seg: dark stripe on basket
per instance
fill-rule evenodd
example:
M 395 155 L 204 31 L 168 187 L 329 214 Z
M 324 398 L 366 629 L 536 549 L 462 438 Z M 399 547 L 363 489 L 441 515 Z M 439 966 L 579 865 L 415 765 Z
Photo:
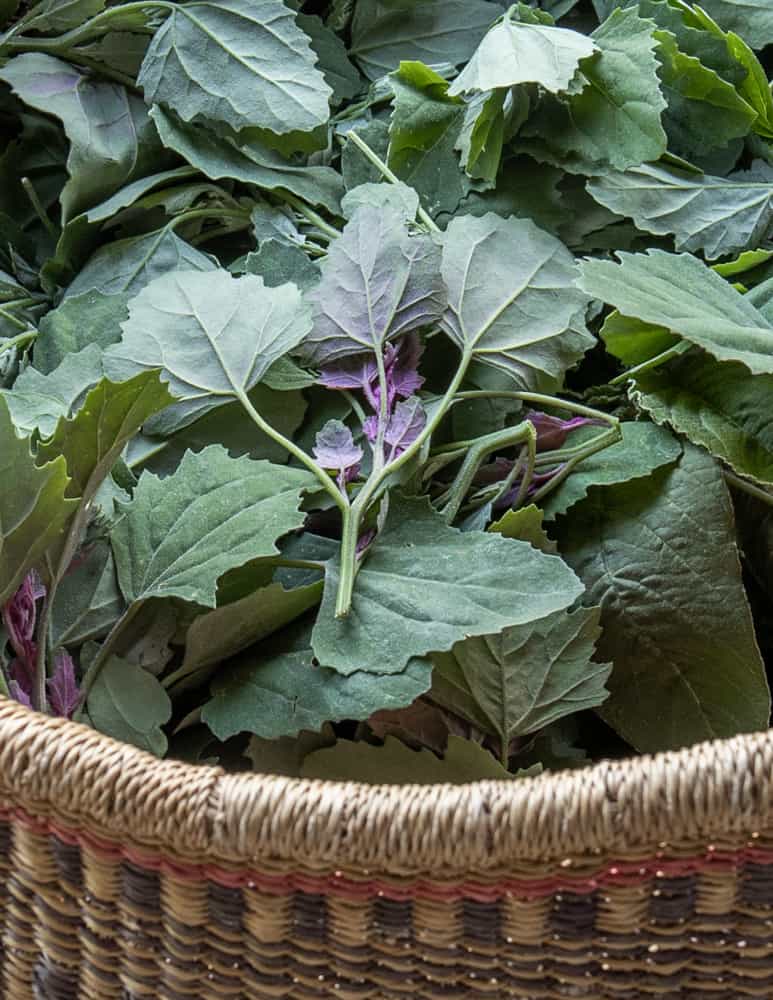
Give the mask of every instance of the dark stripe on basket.
M 694 914 L 696 894 L 696 876 L 690 875 L 674 878 L 659 878 L 654 881 L 649 911 L 650 919 L 657 923 L 670 924 L 682 922 L 690 918 Z
M 372 915 L 372 924 L 375 932 L 392 939 L 412 937 L 413 911 L 413 904 L 411 900 L 394 900 L 384 897 L 378 897 L 373 904 Z
M 62 881 L 78 890 L 83 884 L 81 849 L 77 844 L 66 843 L 54 834 L 50 839 L 51 848 Z M 0 843 L 0 851 L 4 850 Z
M 213 922 L 225 929 L 239 931 L 242 927 L 244 908 L 244 896 L 241 890 L 222 886 L 215 883 L 209 883 L 208 890 L 208 904 L 209 914 Z
M 746 905 L 754 907 L 773 907 L 773 863 L 765 864 L 748 861 L 744 866 L 740 881 L 740 900 Z
M 129 901 L 145 911 L 157 911 L 160 906 L 160 878 L 157 872 L 141 868 L 130 862 L 124 861 L 121 866 L 124 894 Z
M 499 903 L 482 903 L 474 900 L 466 899 L 462 903 L 462 917 L 465 937 L 474 941 L 487 944 L 495 945 L 500 941 L 501 915 Z
M 592 936 L 595 925 L 597 909 L 597 894 L 577 894 L 569 892 L 561 892 L 555 896 L 550 917 L 550 927 L 552 932 L 563 938 L 576 939 Z
M 327 927 L 327 913 L 326 896 L 319 894 L 311 894 L 303 892 L 297 892 L 293 895 L 292 906 L 292 919 L 294 927 L 294 934 L 300 937 L 310 938 L 321 941 L 325 939 Z

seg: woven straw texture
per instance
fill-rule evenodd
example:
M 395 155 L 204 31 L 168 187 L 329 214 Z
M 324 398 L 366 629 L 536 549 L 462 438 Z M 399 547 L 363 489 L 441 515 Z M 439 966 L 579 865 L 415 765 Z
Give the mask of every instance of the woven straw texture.
M 46 719 L 0 699 L 0 996 L 5 1000 L 274 1000 L 516 997 L 522 1000 L 646 1000 L 773 998 L 773 734 L 764 734 L 693 747 L 686 751 L 528 780 L 428 787 L 375 787 L 226 774 L 216 769 L 160 761 L 63 720 Z

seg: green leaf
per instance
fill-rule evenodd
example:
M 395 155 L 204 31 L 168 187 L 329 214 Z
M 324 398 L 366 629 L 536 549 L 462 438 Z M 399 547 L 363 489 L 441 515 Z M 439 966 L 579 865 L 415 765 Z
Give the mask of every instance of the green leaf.
M 609 696 L 605 686 L 611 670 L 611 665 L 591 662 L 601 630 L 599 626 L 600 608 L 578 608 L 575 612 L 558 611 L 540 620 L 505 630 L 500 635 L 465 639 L 447 653 L 435 653 L 432 657 L 434 668 L 432 698 L 454 714 L 460 715 L 496 738 L 506 749 L 515 737 L 527 735 L 567 715 L 598 706 Z
M 676 462 L 681 454 L 680 442 L 664 428 L 645 422 L 621 422 L 622 440 L 583 460 L 559 487 L 544 499 L 545 518 L 551 520 L 562 514 L 587 495 L 591 487 L 613 485 L 648 476 L 657 469 Z M 572 438 L 573 443 L 585 436 L 577 432 Z
M 539 159 L 546 159 L 574 172 L 595 174 L 610 167 L 623 170 L 646 161 L 657 160 L 666 151 L 667 141 L 660 119 L 666 104 L 660 89 L 653 31 L 654 22 L 639 18 L 635 10 L 617 9 L 591 36 L 601 53 L 583 64 L 581 72 L 586 83 L 582 91 L 563 100 L 547 95 L 522 131 L 525 142 L 519 141 L 519 147 Z
M 701 7 L 727 30 L 737 31 L 754 43 L 755 48 L 761 49 L 765 46 L 773 43 L 773 10 L 767 0 L 702 0 Z
M 178 237 L 171 228 L 165 227 L 157 231 L 105 244 L 94 253 L 66 290 L 65 300 L 91 290 L 95 290 L 107 295 L 127 294 L 127 299 L 135 295 L 152 280 L 171 271 L 189 270 L 198 272 L 215 270 L 217 265 L 213 258 L 199 251 Z
M 109 544 L 102 539 L 92 545 L 68 571 L 59 583 L 52 607 L 51 642 L 53 648 L 64 646 L 77 646 L 87 641 L 103 638 L 124 611 L 125 605 L 118 588 L 113 557 Z
M 38 460 L 52 460 L 58 455 L 64 456 L 71 481 L 68 490 L 68 495 L 81 498 L 81 503 L 89 503 L 101 482 L 105 479 L 131 437 L 137 433 L 148 418 L 172 402 L 173 398 L 159 378 L 157 372 L 143 372 L 124 382 L 116 383 L 104 378 L 88 392 L 82 405 L 72 417 L 62 416 L 52 437 L 43 442 L 38 451 Z
M 401 62 L 399 70 L 390 76 L 394 97 L 394 106 L 390 123 L 388 165 L 404 182 L 416 190 L 424 206 L 433 216 L 441 212 L 453 212 L 470 187 L 470 182 L 461 170 L 455 150 L 465 118 L 466 106 L 461 99 L 448 96 L 448 83 L 433 70 L 419 62 Z
M 25 34 L 29 31 L 56 34 L 60 34 L 78 26 L 104 9 L 106 0 L 42 0 L 27 13 L 24 23 Z
M 478 360 L 505 371 L 527 386 L 543 376 L 559 379 L 593 343 L 588 334 L 575 332 L 575 325 L 581 324 L 587 298 L 574 286 L 578 272 L 573 258 L 561 242 L 526 219 L 503 219 L 491 213 L 479 218 L 465 216 L 451 220 L 444 237 L 442 271 L 448 291 L 449 305 L 441 321 L 442 328 L 460 349 L 472 352 Z
M 314 751 L 305 758 L 301 770 L 301 777 L 340 781 L 353 781 L 371 784 L 463 784 L 480 780 L 505 780 L 517 777 L 511 774 L 485 749 L 472 741 L 451 734 L 444 758 L 440 759 L 430 750 L 414 751 L 394 737 L 388 736 L 383 746 L 340 740 L 332 747 Z
M 616 307 L 623 315 L 640 320 L 646 324 L 659 326 L 703 348 L 719 360 L 741 362 L 753 373 L 773 373 L 773 327 L 753 304 L 709 267 L 691 255 L 652 250 L 644 254 L 618 253 L 619 265 L 611 261 L 587 260 L 582 263 L 580 286 L 589 294 Z
M 750 377 L 743 365 L 717 362 L 701 352 L 680 358 L 659 370 L 637 377 L 634 399 L 659 424 L 668 424 L 695 444 L 703 446 L 716 457 L 728 463 L 737 473 L 773 486 L 773 417 L 769 403 L 773 396 L 773 376 L 761 375 Z
M 0 76 L 25 103 L 61 120 L 71 144 L 66 166 L 70 177 L 61 195 L 62 219 L 64 224 L 85 209 L 97 204 L 134 178 L 158 170 L 163 164 L 163 153 L 154 127 L 141 100 L 119 85 L 83 75 L 70 64 L 43 53 L 27 53 L 14 57 L 0 71 Z
M 138 666 L 112 655 L 100 671 L 88 696 L 87 709 L 90 720 L 97 730 L 120 741 L 131 744 L 161 757 L 167 752 L 167 739 L 161 727 L 171 719 L 172 705 L 162 685 L 152 674 Z
M 175 407 L 170 407 L 150 419 L 143 428 L 144 441 L 129 452 L 132 464 L 139 464 L 160 475 L 168 475 L 176 469 L 186 450 L 199 451 L 211 444 L 222 444 L 234 458 L 245 454 L 254 459 L 265 459 L 281 464 L 288 462 L 289 455 L 283 447 L 256 427 L 250 416 L 239 402 L 227 402 L 192 423 L 181 421 Z M 306 408 L 305 399 L 300 391 L 277 391 L 269 389 L 266 384 L 259 384 L 248 394 L 248 398 L 257 411 L 280 433 L 291 439 L 302 423 Z
M 403 672 L 384 677 L 358 671 L 346 677 L 314 664 L 311 650 L 280 654 L 263 659 L 247 653 L 240 663 L 218 677 L 212 685 L 213 699 L 203 707 L 202 719 L 221 740 L 243 732 L 249 732 L 268 739 L 297 734 L 302 730 L 318 731 L 326 721 L 363 720 L 379 709 L 404 707 L 430 687 L 431 666 L 427 660 L 413 659 Z
M 419 60 L 426 64 L 449 63 L 459 65 L 468 61 L 491 24 L 502 12 L 502 6 L 482 0 L 424 0 L 420 3 L 391 3 L 387 0 L 358 0 L 353 21 L 350 53 L 369 80 L 376 80 L 396 68 L 402 60 Z
M 298 27 L 308 36 L 312 48 L 317 55 L 318 67 L 324 76 L 326 82 L 333 92 L 331 100 L 333 104 L 337 105 L 354 97 L 360 90 L 363 82 L 357 69 L 349 60 L 346 47 L 339 37 L 317 16 L 298 14 L 296 21 Z
M 34 346 L 34 364 L 36 369 L 44 374 L 49 374 L 61 364 L 69 354 L 75 354 L 92 344 L 102 349 L 120 341 L 121 333 L 120 323 L 128 317 L 127 305 L 129 297 L 125 292 L 110 296 L 94 289 L 68 297 L 56 308 L 48 312 L 40 321 L 39 333 Z
M 221 269 L 210 272 L 175 272 L 152 281 L 129 304 L 129 318 L 123 325 L 123 341 L 104 352 L 105 372 L 120 381 L 143 370 L 160 368 L 171 392 L 178 401 L 175 410 L 187 422 L 250 391 L 262 378 L 273 363 L 298 344 L 311 328 L 310 308 L 302 302 L 299 290 L 290 284 L 268 289 L 259 276 L 247 275 L 237 279 Z
M 216 607 L 216 582 L 228 570 L 258 558 L 277 554 L 276 539 L 301 526 L 305 517 L 298 509 L 302 491 L 315 483 L 309 473 L 243 457 L 232 459 L 223 447 L 212 445 L 197 454 L 187 452 L 175 473 L 163 480 L 146 471 L 140 478 L 131 502 L 121 507 L 123 515 L 111 535 L 121 589 L 128 603 L 153 597 L 178 597 L 206 607 Z
M 197 617 L 188 629 L 185 642 L 185 654 L 182 670 L 188 674 L 222 662 L 272 634 L 291 622 L 319 603 L 322 593 L 322 580 L 316 583 L 287 591 L 277 583 L 258 589 L 237 600 Z
M 677 169 L 646 164 L 623 173 L 610 172 L 588 182 L 588 190 L 595 199 L 613 212 L 631 217 L 639 228 L 658 235 L 674 234 L 676 249 L 693 252 L 704 251 L 706 257 L 713 259 L 757 247 L 770 230 L 773 222 L 773 167 L 759 161 L 749 170 L 732 174 L 727 178 L 688 173 Z
M 288 160 L 264 144 L 254 139 L 241 145 L 228 136 L 220 136 L 200 125 L 186 123 L 164 108 L 156 105 L 150 112 L 163 144 L 181 156 L 213 181 L 227 178 L 247 183 L 268 191 L 287 190 L 313 205 L 322 205 L 334 214 L 339 211 L 343 186 L 339 174 L 330 167 L 300 165 Z
M 601 605 L 603 633 L 598 645 L 599 658 L 613 661 L 609 699 L 602 710 L 603 718 L 639 751 L 653 752 L 767 728 L 770 712 L 770 697 L 741 578 L 730 500 L 716 461 L 704 452 L 688 445 L 678 466 L 660 470 L 647 479 L 596 490 L 561 524 L 560 550 L 587 586 L 587 602 Z
M 186 122 L 205 119 L 239 130 L 251 126 L 265 128 L 279 135 L 294 131 L 309 131 L 328 121 L 330 89 L 319 70 L 315 68 L 316 57 L 304 32 L 295 24 L 295 14 L 280 0 L 200 0 L 171 8 L 171 14 L 155 34 L 144 59 L 137 81 L 144 92 L 146 101 L 168 105 Z
M 578 32 L 557 27 L 515 21 L 506 15 L 488 31 L 466 66 L 450 86 L 449 93 L 455 95 L 472 91 L 486 91 L 534 82 L 552 93 L 567 90 L 582 60 L 594 54 L 598 50 L 592 39 Z
M 304 293 L 316 285 L 320 279 L 320 271 L 318 265 L 309 258 L 300 247 L 273 239 L 269 239 L 262 242 L 258 251 L 249 253 L 245 262 L 245 273 L 260 275 L 267 286 L 272 287 L 291 281 Z
M 283 737 L 277 740 L 265 740 L 252 735 L 244 755 L 252 762 L 252 770 L 257 773 L 295 777 L 300 777 L 301 769 L 304 758 L 314 751 L 335 744 L 336 738 L 332 725 L 324 725 L 321 733 L 301 732 L 298 737 Z
M 44 375 L 29 366 L 16 380 L 13 389 L 0 393 L 4 398 L 17 427 L 29 433 L 37 429 L 43 438 L 53 434 L 60 419 L 69 416 L 82 405 L 87 393 L 103 376 L 101 357 L 101 350 L 94 344 L 77 353 L 66 355 L 63 361 L 51 373 Z
M 670 332 L 667 328 L 645 323 L 638 319 L 622 316 L 617 310 L 613 310 L 606 318 L 600 332 L 607 350 L 627 366 L 638 365 L 668 350 L 679 343 L 679 338 Z
M 529 542 L 535 548 L 548 554 L 556 554 L 557 548 L 554 542 L 549 538 L 544 529 L 543 522 L 544 512 L 535 505 L 533 504 L 514 510 L 508 510 L 503 517 L 489 526 L 488 530 L 502 535 L 506 538 L 517 539 Z
M 437 320 L 445 306 L 445 291 L 440 275 L 440 250 L 428 235 L 411 235 L 403 211 L 398 208 L 363 204 L 354 211 L 341 236 L 331 243 L 327 255 L 321 265 L 321 281 L 305 298 L 314 305 L 313 328 L 302 344 L 305 359 L 319 366 L 364 351 L 380 351 L 387 341 Z
M 29 570 L 37 564 L 49 547 L 59 542 L 78 503 L 65 497 L 69 482 L 64 458 L 60 457 L 42 466 L 37 465 L 31 451 L 30 438 L 18 436 L 5 400 L 0 396 L 0 502 L 0 606 L 10 599 Z
M 658 42 L 657 53 L 661 63 L 660 75 L 664 95 L 668 105 L 663 117 L 663 123 L 669 138 L 669 151 L 693 160 L 702 154 L 727 147 L 732 140 L 743 138 L 748 134 L 757 116 L 755 110 L 738 91 L 736 82 L 730 82 L 703 63 L 699 57 L 681 51 L 673 34 L 667 31 L 655 31 L 654 36 Z
M 335 619 L 334 608 L 339 569 L 335 560 L 327 564 L 324 596 L 311 644 L 320 663 L 347 675 L 359 670 L 380 674 L 401 672 L 411 657 L 446 650 L 466 636 L 498 633 L 507 627 L 527 623 L 570 605 L 582 590 L 577 581 L 559 558 L 541 553 L 527 543 L 480 532 L 464 533 L 450 526 L 423 500 L 392 497 L 386 525 L 360 568 L 355 581 L 352 610 L 347 618 Z
M 504 107 L 507 91 L 499 90 L 486 94 L 477 94 L 467 104 L 462 128 L 454 147 L 460 154 L 460 161 L 468 176 L 484 182 L 487 187 L 494 187 L 500 164 L 505 133 L 506 121 Z M 528 100 L 517 110 L 525 115 L 528 111 Z

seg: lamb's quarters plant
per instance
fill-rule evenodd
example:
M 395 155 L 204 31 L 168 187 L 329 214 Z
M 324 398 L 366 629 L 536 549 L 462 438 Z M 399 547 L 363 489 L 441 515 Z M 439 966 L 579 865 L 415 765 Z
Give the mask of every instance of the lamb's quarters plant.
M 597 755 L 666 749 L 768 726 L 770 709 L 773 455 L 773 6 L 761 0 L 531 0 L 506 7 L 495 0 L 151 0 L 43 2 L 0 4 L 0 386 L 0 693 L 45 713 L 67 716 L 154 753 L 278 774 L 393 782 L 471 781 L 580 765 Z

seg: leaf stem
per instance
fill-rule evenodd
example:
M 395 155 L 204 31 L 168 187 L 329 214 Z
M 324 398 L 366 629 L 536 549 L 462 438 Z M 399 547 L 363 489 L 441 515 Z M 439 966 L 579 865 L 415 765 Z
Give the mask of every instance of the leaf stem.
M 283 435 L 265 420 L 255 408 L 244 391 L 240 389 L 235 389 L 236 396 L 250 417 L 259 429 L 287 451 L 294 457 L 317 478 L 323 488 L 331 497 L 344 516 L 349 509 L 349 503 L 348 496 L 342 492 L 328 474 L 315 463 L 313 459 L 294 443 Z
M 536 504 L 546 495 L 553 490 L 570 475 L 577 465 L 592 455 L 616 443 L 620 438 L 619 429 L 612 428 L 596 436 L 584 445 L 581 451 L 562 466 L 558 472 L 532 495 L 531 501 Z
M 371 164 L 375 166 L 386 180 L 393 184 L 398 184 L 402 183 L 394 173 L 355 131 L 351 130 L 346 134 L 346 138 L 353 143 Z M 441 232 L 439 226 L 419 203 L 417 214 L 419 218 L 429 230 L 437 233 Z
M 384 440 L 389 415 L 387 378 L 382 350 L 378 349 L 375 353 L 379 386 L 379 408 L 377 436 L 373 451 L 374 456 L 373 473 L 379 472 L 385 463 L 384 450 Z
M 59 237 L 59 232 L 56 226 L 47 214 L 29 177 L 25 176 L 21 178 L 21 184 L 36 214 L 48 232 L 57 241 Z
M 725 480 L 728 484 L 773 507 L 773 493 L 771 493 L 728 470 L 723 470 L 723 475 Z
M 89 694 L 103 667 L 112 653 L 116 640 L 126 627 L 136 616 L 145 603 L 145 599 L 139 599 L 130 604 L 123 615 L 115 622 L 85 674 L 81 683 L 81 693 L 78 706 L 73 716 L 74 721 L 78 721 L 82 716 Z
M 0 352 L 4 352 L 9 349 L 17 346 L 22 345 L 37 336 L 37 331 L 29 330 L 29 324 L 25 322 L 15 315 L 2 305 L 0 305 L 0 315 L 12 324 L 23 330 L 23 333 L 0 343 Z
M 483 398 L 508 398 L 515 399 L 544 406 L 567 410 L 588 418 L 601 420 L 613 427 L 619 428 L 619 420 L 614 416 L 584 405 L 560 398 L 526 391 L 486 390 L 470 390 L 456 393 L 455 400 Z
M 289 192 L 283 192 L 282 199 L 304 217 L 331 240 L 336 239 L 341 235 L 340 231 L 328 223 L 315 211 L 299 198 Z
M 677 357 L 689 350 L 693 345 L 687 341 L 682 341 L 651 358 L 625 371 L 611 379 L 608 384 L 611 386 L 618 385 L 635 377 L 635 376 L 648 371 L 661 365 L 675 357 Z
M 55 38 L 42 38 L 38 39 L 19 37 L 6 39 L 5 44 L 12 50 L 25 51 L 34 49 L 38 51 L 63 55 L 78 44 L 110 31 L 110 20 L 115 18 L 116 12 L 121 19 L 134 12 L 142 14 L 150 9 L 155 8 L 171 12 L 175 6 L 165 0 L 143 0 L 143 2 L 128 3 L 108 8 L 101 11 L 81 25 Z M 136 33 L 154 33 L 139 26 L 133 26 L 132 30 Z

